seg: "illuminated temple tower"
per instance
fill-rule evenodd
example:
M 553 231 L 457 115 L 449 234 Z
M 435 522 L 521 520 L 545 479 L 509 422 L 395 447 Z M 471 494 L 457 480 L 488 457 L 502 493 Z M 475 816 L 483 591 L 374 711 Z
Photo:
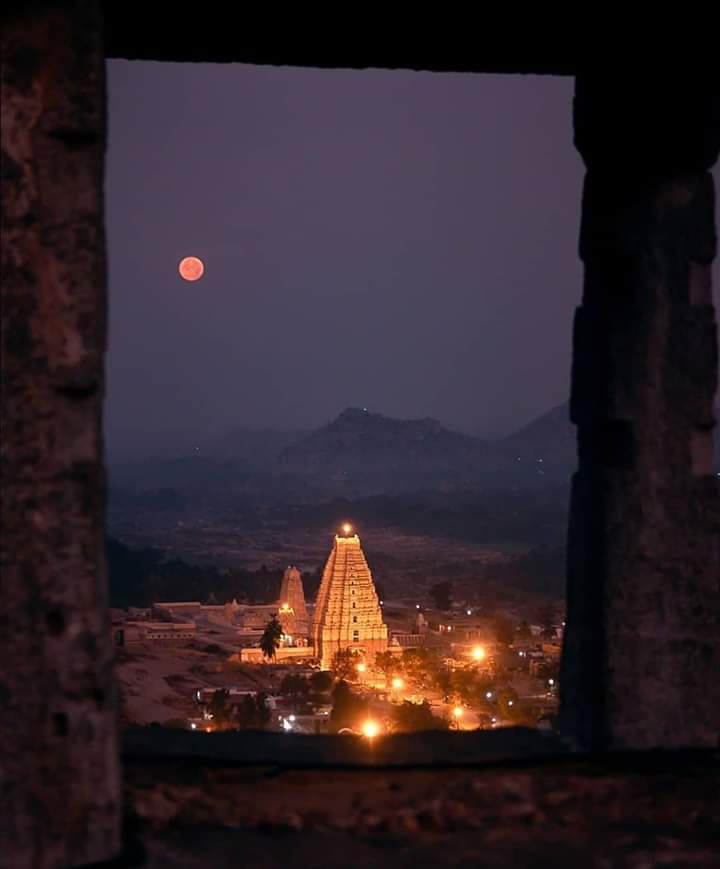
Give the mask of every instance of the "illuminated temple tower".
M 295 566 L 289 566 L 285 571 L 282 579 L 279 602 L 278 617 L 282 625 L 285 634 L 295 637 L 307 637 L 309 625 L 301 574 Z
M 329 669 L 334 654 L 339 650 L 348 648 L 359 653 L 372 662 L 376 653 L 387 650 L 388 636 L 387 627 L 384 623 L 372 577 L 357 535 L 353 533 L 350 526 L 344 525 L 341 534 L 335 536 L 333 548 L 325 566 L 315 605 L 311 634 L 316 657 L 320 659 L 322 668 Z

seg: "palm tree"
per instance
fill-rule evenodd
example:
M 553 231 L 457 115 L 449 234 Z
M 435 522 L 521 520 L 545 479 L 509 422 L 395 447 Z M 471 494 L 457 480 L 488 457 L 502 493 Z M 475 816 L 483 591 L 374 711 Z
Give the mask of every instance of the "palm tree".
M 275 615 L 268 623 L 260 640 L 259 644 L 265 658 L 270 659 L 275 659 L 276 655 L 276 650 L 279 646 L 283 631 L 282 626 Z

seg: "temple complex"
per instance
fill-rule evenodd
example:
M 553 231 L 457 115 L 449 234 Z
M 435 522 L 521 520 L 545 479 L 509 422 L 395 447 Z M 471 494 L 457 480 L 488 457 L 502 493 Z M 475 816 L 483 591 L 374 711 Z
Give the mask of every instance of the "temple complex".
M 370 570 L 364 555 L 359 539 L 350 526 L 344 525 L 341 533 L 335 536 L 332 550 L 326 563 L 314 610 L 311 633 L 316 655 L 323 669 L 330 669 L 333 656 L 339 650 L 349 649 L 370 660 L 379 652 L 386 651 L 388 643 L 388 632 L 382 618 L 382 613 Z
M 288 566 L 283 576 L 278 604 L 279 609 L 277 614 L 286 635 L 307 637 L 309 628 L 309 622 L 304 593 L 301 574 L 295 566 Z

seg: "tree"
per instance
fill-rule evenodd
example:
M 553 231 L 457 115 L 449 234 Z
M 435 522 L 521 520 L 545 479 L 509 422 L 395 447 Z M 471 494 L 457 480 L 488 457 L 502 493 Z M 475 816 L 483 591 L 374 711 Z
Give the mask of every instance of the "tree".
M 260 647 L 265 658 L 270 659 L 275 659 L 276 655 L 276 651 L 280 644 L 280 640 L 283 634 L 283 630 L 281 625 L 276 616 L 273 616 L 268 623 L 260 640 Z
M 404 649 L 402 655 L 402 664 L 406 675 L 419 689 L 429 687 L 433 682 L 440 667 L 440 663 L 436 651 L 427 647 Z
M 380 670 L 387 678 L 394 672 L 396 672 L 401 666 L 396 656 L 392 652 L 387 651 L 376 654 L 374 663 L 376 668 Z
M 433 601 L 436 608 L 444 612 L 450 609 L 452 605 L 452 593 L 453 589 L 451 581 L 443 581 L 432 586 L 429 590 L 429 594 Z
M 224 729 L 231 723 L 232 717 L 232 710 L 229 701 L 229 691 L 226 689 L 219 689 L 214 691 L 208 707 L 208 711 L 212 716 L 213 724 L 216 729 Z
M 266 703 L 267 697 L 263 692 L 256 695 L 248 694 L 243 699 L 237 708 L 237 727 L 240 729 L 263 729 L 269 723 L 271 712 Z
M 510 645 L 513 641 L 515 637 L 514 625 L 509 619 L 501 615 L 497 615 L 493 622 L 492 629 L 497 642 L 506 645 Z
M 280 693 L 283 695 L 297 697 L 305 697 L 309 693 L 310 687 L 309 681 L 299 674 L 288 673 L 283 679 L 280 685 Z
M 443 730 L 448 728 L 447 721 L 433 714 L 430 704 L 425 700 L 421 705 L 406 701 L 393 709 L 392 715 L 395 731 L 400 732 L 409 732 L 433 730 Z
M 332 727 L 336 731 L 346 727 L 355 728 L 359 726 L 362 720 L 366 716 L 368 708 L 367 703 L 353 693 L 347 683 L 341 680 L 337 684 L 333 692 L 333 707 L 330 718 Z
M 338 650 L 333 656 L 331 666 L 336 678 L 340 680 L 345 680 L 354 678 L 357 672 L 356 670 L 357 656 L 348 648 Z
M 330 672 L 326 671 L 318 671 L 320 672 L 313 673 L 310 678 L 310 686 L 313 692 L 320 693 L 326 693 L 332 688 L 333 682 L 333 678 Z
M 442 694 L 444 702 L 448 702 L 453 686 L 453 681 L 451 673 L 448 670 L 442 669 L 435 672 L 434 679 L 435 684 Z

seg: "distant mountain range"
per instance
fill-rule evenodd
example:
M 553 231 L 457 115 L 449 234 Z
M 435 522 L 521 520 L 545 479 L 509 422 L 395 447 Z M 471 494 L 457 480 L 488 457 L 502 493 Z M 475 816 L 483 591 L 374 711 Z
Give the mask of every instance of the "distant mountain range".
M 399 475 L 407 474 L 429 478 L 453 476 L 469 472 L 493 470 L 497 464 L 497 450 L 492 446 L 472 436 L 450 430 L 434 419 L 398 420 L 362 409 L 347 408 L 334 420 L 289 445 L 277 456 L 276 473 L 306 476 L 320 474 L 339 479 L 350 477 L 382 474 Z
M 256 504 L 274 496 L 281 502 L 320 502 L 334 498 L 352 498 L 418 492 L 525 488 L 567 482 L 576 464 L 575 428 L 570 423 L 567 403 L 554 408 L 508 436 L 490 441 L 452 430 L 434 419 L 399 420 L 358 408 L 347 408 L 335 419 L 313 431 L 294 431 L 237 429 L 216 442 L 174 459 L 156 459 L 110 466 L 111 488 L 128 492 L 153 492 L 170 489 L 175 495 L 226 497 L 236 503 L 239 495 Z M 720 430 L 715 431 L 716 461 L 720 461 Z
M 212 444 L 172 460 L 151 460 L 111 467 L 111 484 L 117 488 L 148 491 L 163 488 L 195 493 L 223 489 L 312 493 L 312 497 L 352 497 L 426 489 L 445 490 L 491 485 L 537 484 L 552 479 L 566 479 L 575 463 L 575 433 L 569 422 L 567 404 L 557 407 L 507 437 L 492 442 L 449 429 L 436 419 L 399 420 L 358 408 L 347 408 L 334 420 L 312 431 L 288 431 L 236 429 Z

